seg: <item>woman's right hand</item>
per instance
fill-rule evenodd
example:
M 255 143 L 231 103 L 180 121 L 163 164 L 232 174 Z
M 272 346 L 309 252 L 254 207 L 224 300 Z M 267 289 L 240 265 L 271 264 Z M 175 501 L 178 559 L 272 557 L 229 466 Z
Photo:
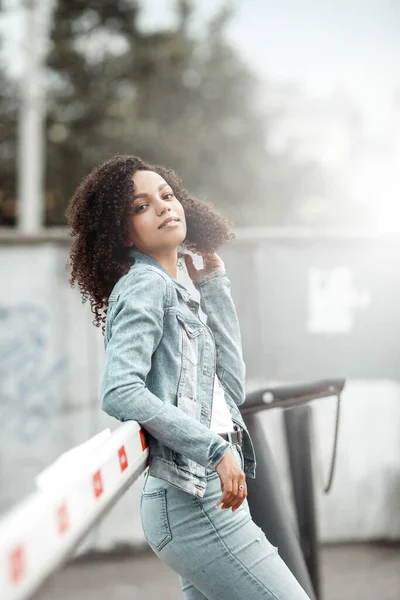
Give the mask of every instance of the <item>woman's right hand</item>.
M 238 464 L 230 448 L 228 448 L 223 457 L 217 465 L 216 470 L 220 478 L 223 495 L 218 502 L 217 505 L 224 509 L 232 508 L 233 512 L 238 509 L 247 496 L 247 488 L 245 474 Z M 243 490 L 239 490 L 239 486 L 243 486 Z

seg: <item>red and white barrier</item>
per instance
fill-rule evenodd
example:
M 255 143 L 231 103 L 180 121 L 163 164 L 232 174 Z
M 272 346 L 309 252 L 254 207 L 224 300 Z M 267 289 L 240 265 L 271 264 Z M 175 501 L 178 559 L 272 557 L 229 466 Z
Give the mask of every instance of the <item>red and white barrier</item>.
M 138 477 L 145 470 L 148 457 L 148 449 L 143 431 L 135 421 L 125 423 L 112 432 L 105 430 L 84 444 L 64 454 L 37 478 L 38 490 L 18 505 L 0 521 L 0 600 L 24 600 L 30 598 L 47 578 L 70 557 L 80 542 L 100 517 L 112 507 L 123 493 Z

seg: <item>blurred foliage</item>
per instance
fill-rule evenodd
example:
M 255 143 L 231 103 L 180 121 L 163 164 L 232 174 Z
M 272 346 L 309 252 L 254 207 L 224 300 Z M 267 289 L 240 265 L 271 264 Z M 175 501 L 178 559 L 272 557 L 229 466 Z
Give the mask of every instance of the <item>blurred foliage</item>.
M 192 28 L 196 15 L 189 0 L 175 1 L 176 26 L 169 30 L 145 31 L 140 26 L 141 3 L 131 0 L 58 0 L 54 16 L 48 65 L 47 161 L 46 176 L 46 218 L 48 224 L 65 224 L 64 209 L 78 182 L 96 163 L 113 154 L 135 154 L 150 162 L 163 164 L 176 170 L 192 193 L 222 209 L 236 225 L 266 225 L 294 223 L 296 208 L 309 194 L 317 194 L 322 184 L 314 165 L 298 165 L 288 153 L 279 156 L 268 151 L 268 133 L 274 122 L 259 106 L 259 83 L 226 41 L 224 33 L 231 14 L 225 7 L 207 25 L 200 38 L 193 35 Z M 1 130 L 0 158 L 3 175 L 0 185 L 10 197 L 16 198 L 13 189 L 16 121 L 15 96 L 6 95 L 7 85 L 1 85 L 0 112 L 8 116 Z

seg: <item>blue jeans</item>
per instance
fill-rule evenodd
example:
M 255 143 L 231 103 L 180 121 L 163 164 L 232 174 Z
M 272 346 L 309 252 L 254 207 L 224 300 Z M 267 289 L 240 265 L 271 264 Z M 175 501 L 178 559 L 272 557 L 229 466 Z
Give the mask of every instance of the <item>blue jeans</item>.
M 208 471 L 206 494 L 201 500 L 160 479 L 146 474 L 141 497 L 141 515 L 143 530 L 148 543 L 159 558 L 179 574 L 185 600 L 309 600 L 306 594 L 278 554 L 278 550 L 271 545 L 260 528 L 252 521 L 247 500 L 233 513 L 231 509 L 223 510 L 215 505 L 222 495 L 219 476 L 215 471 Z M 236 447 L 231 448 L 241 466 L 243 457 Z

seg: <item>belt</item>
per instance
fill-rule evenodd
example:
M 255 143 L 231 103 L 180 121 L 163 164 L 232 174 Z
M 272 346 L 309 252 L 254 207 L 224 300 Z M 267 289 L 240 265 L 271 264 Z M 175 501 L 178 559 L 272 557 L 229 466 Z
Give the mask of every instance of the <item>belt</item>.
M 223 433 L 219 433 L 220 436 L 227 441 L 228 441 L 233 445 L 237 444 L 242 445 L 243 435 L 243 431 L 239 426 L 235 425 L 234 426 L 235 431 L 231 432 Z

